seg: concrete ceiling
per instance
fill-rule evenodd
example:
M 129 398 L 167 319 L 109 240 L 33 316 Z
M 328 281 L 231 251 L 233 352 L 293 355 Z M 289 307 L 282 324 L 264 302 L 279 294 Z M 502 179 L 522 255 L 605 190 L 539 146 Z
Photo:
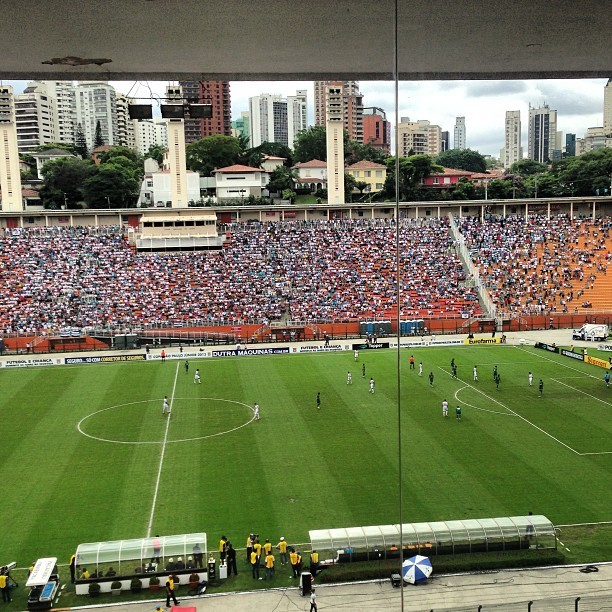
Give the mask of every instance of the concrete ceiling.
M 0 79 L 28 79 L 165 80 L 174 79 L 287 80 L 338 79 L 387 80 L 394 79 L 395 0 L 100 0 L 3 0 L 0 24 Z M 612 77 L 612 13 L 610 0 L 516 0 L 509 2 L 474 0 L 397 0 L 399 79 L 486 79 Z

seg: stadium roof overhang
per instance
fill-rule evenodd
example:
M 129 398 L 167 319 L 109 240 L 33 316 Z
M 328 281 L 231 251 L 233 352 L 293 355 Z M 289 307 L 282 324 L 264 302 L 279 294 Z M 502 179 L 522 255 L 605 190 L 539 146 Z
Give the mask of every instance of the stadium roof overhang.
M 312 0 L 298 4 L 293 0 L 273 0 L 271 4 L 240 0 L 129 0 L 56 0 L 48 4 L 35 0 L 4 0 L 0 32 L 0 79 L 23 79 L 128 80 L 139 79 L 224 79 L 239 80 L 390 79 L 395 75 L 394 46 L 396 0 Z M 517 0 L 504 6 L 482 0 L 397 0 L 398 72 L 400 79 L 483 79 L 608 77 L 612 71 L 612 47 L 609 36 L 612 24 L 609 0 L 591 0 L 587 3 L 570 0 Z

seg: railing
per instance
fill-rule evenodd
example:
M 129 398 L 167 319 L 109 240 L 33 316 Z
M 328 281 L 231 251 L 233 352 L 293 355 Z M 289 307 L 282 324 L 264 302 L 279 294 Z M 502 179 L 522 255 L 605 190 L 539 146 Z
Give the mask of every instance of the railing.
M 471 255 L 465 243 L 465 240 L 458 228 L 455 222 L 453 214 L 449 212 L 448 216 L 450 225 L 450 230 L 456 244 L 460 256 L 471 277 L 478 292 L 481 301 L 490 316 L 495 317 L 496 308 L 480 278 L 479 271 L 472 262 Z

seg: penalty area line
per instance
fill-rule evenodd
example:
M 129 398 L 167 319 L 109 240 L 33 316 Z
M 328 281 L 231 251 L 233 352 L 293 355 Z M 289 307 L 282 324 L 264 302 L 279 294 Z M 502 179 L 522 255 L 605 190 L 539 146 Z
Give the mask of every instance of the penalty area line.
M 148 522 L 146 536 L 148 539 L 151 535 L 152 527 L 156 506 L 163 465 L 167 443 L 169 427 L 171 418 L 172 409 L 176 388 L 180 362 L 177 362 L 173 387 L 170 400 L 170 410 L 167 416 L 166 425 L 162 446 L 157 476 L 154 489 L 154 493 L 149 520 Z

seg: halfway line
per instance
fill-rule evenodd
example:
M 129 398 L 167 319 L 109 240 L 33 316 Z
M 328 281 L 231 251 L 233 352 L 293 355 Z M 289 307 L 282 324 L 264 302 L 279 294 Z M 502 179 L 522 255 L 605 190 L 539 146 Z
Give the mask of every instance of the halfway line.
M 166 426 L 162 446 L 157 477 L 155 485 L 154 494 L 147 530 L 146 537 L 149 538 L 151 533 L 159 487 L 161 477 L 167 442 L 169 428 L 171 417 L 171 412 L 175 393 L 180 362 L 177 361 L 174 383 L 170 400 L 170 410 L 167 417 Z

